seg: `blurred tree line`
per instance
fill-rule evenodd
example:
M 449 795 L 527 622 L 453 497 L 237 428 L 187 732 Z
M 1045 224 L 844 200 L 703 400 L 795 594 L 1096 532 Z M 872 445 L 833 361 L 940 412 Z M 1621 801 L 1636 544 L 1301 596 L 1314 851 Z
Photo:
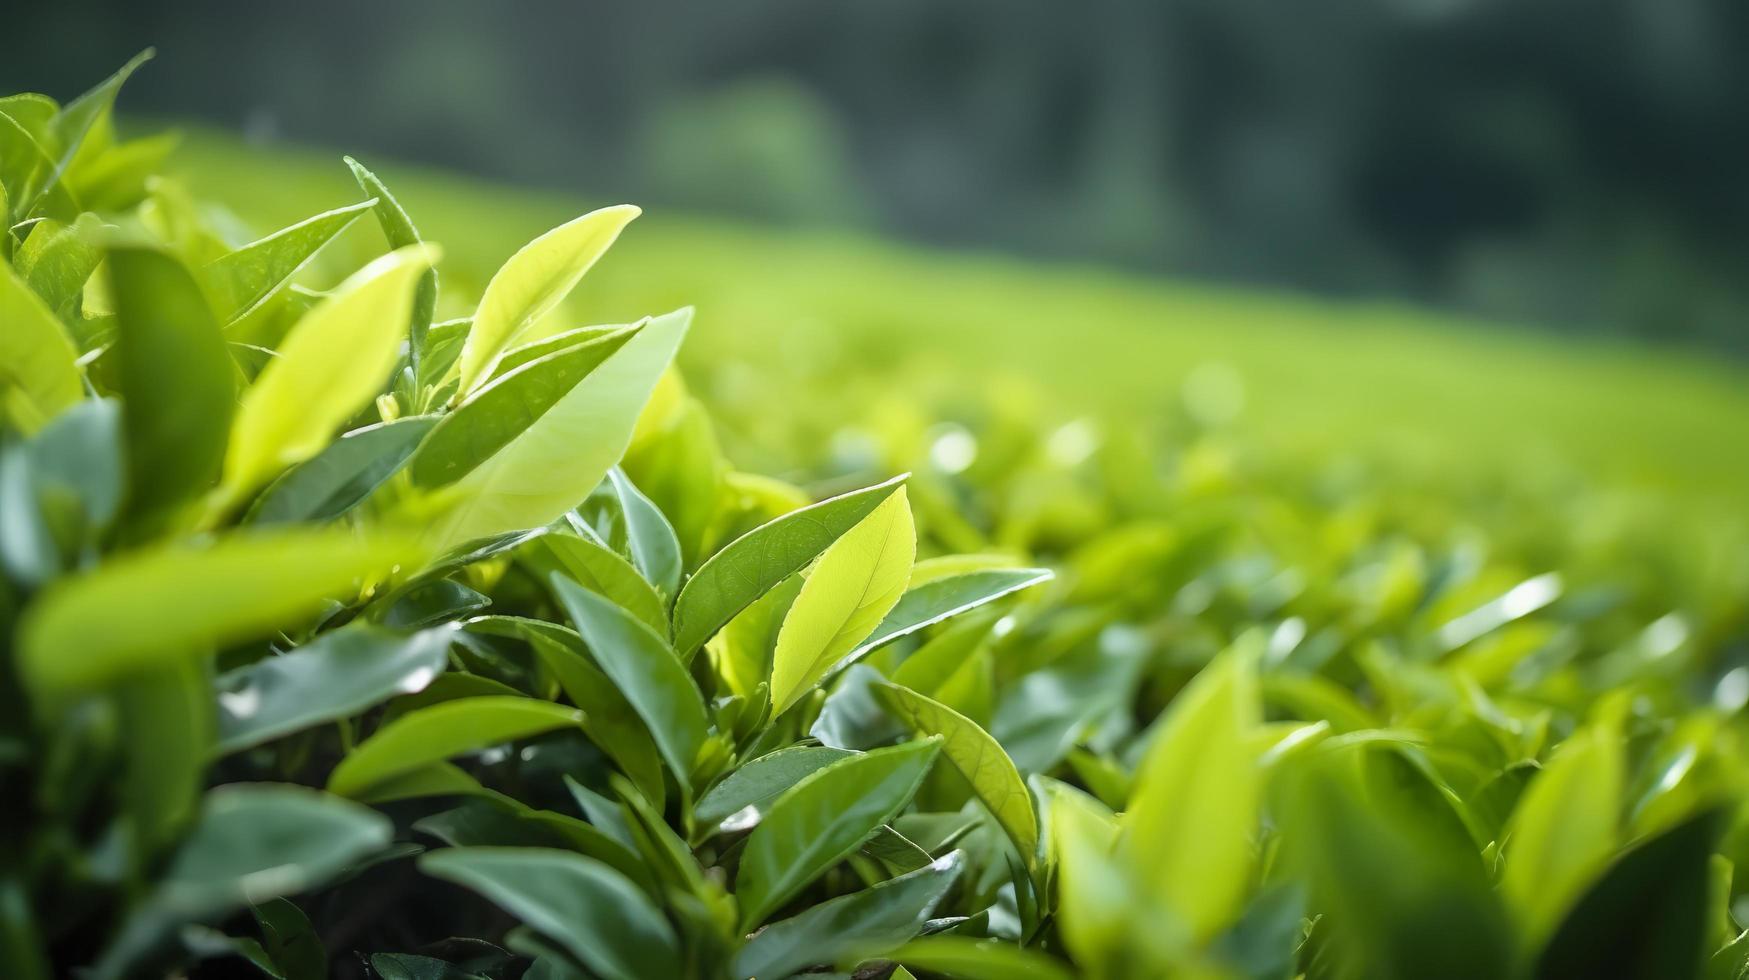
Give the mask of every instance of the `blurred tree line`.
M 645 0 L 629 4 L 554 0 L 313 0 L 273 5 L 221 0 L 22 0 L 7 11 L 11 40 L 0 66 L 0 88 L 70 95 L 149 42 L 162 56 L 129 87 L 128 109 L 198 117 L 254 133 L 437 162 L 481 174 L 769 221 L 863 227 L 913 238 L 1123 264 L 1137 269 L 1353 295 L 1402 297 L 1486 315 L 1749 349 L 1749 3 L 1738 0 L 1124 0 L 1037 4 L 981 0 Z

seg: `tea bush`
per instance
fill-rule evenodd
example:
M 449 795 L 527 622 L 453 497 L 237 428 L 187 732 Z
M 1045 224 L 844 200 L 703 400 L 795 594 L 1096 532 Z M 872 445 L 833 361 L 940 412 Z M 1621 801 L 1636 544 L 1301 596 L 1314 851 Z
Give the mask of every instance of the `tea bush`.
M 884 385 L 879 373 L 762 394 L 723 433 L 671 365 L 693 317 L 687 308 L 618 325 L 576 326 L 563 301 L 639 212 L 605 207 L 550 230 L 507 258 L 474 298 L 440 286 L 441 256 L 377 174 L 349 159 L 359 199 L 257 238 L 157 171 L 170 142 L 116 137 L 112 105 L 132 66 L 64 107 L 35 94 L 0 100 L 0 407 L 0 611 L 6 620 L 0 724 L 0 957 L 9 978 L 228 975 L 456 978 L 1102 977 L 1742 976 L 1749 965 L 1732 868 L 1746 856 L 1740 711 L 1748 700 L 1749 559 L 1742 540 L 1667 503 L 1638 504 L 1568 481 L 1262 453 L 1193 410 L 1155 430 L 1064 420 L 952 374 L 901 402 L 849 396 Z M 786 451 L 793 483 L 738 470 L 721 446 L 737 426 Z M 312 275 L 347 227 L 378 225 L 381 254 L 333 279 Z M 813 409 L 835 399 L 873 406 L 848 440 Z

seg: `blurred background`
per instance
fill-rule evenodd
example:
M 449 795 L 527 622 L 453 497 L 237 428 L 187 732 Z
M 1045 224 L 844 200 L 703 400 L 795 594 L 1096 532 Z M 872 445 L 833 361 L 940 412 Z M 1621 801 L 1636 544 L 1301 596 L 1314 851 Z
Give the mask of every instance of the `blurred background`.
M 438 165 L 467 174 L 774 226 L 863 231 L 914 241 L 1085 262 L 1171 277 L 1412 303 L 1545 330 L 1631 336 L 1710 351 L 1749 352 L 1749 5 L 1739 0 L 1113 0 L 1031 5 L 984 0 L 574 2 L 570 0 L 314 0 L 271 7 L 228 0 L 58 0 L 7 5 L 12 44 L 0 64 L 0 91 L 36 90 L 70 98 L 150 42 L 160 57 L 126 89 L 129 114 L 204 121 L 261 141 L 284 140 Z

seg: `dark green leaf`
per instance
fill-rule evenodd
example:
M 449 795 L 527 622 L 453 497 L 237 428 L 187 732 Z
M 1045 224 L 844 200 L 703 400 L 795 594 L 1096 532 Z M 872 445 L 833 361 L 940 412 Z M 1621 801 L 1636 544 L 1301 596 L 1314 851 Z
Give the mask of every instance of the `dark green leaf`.
M 215 684 L 219 711 L 219 751 L 232 752 L 318 724 L 353 716 L 392 696 L 421 690 L 444 669 L 453 631 L 437 628 L 409 636 L 361 624 L 325 634 L 290 653 L 272 657 L 222 675 Z
M 612 680 L 645 723 L 676 780 L 686 790 L 709 724 L 706 709 L 696 686 L 666 641 L 624 610 L 601 597 L 557 575 L 550 583 L 600 668 Z
M 808 966 L 827 966 L 879 956 L 916 937 L 965 866 L 964 856 L 957 851 L 922 869 L 860 891 L 824 902 L 792 918 L 771 924 L 754 937 L 736 957 L 732 973 L 739 978 L 782 978 Z
M 259 496 L 248 517 L 251 522 L 265 524 L 327 521 L 340 516 L 361 502 L 400 468 L 437 421 L 437 416 L 416 416 L 359 428 L 342 436 L 314 457 L 290 469 Z
M 700 798 L 694 810 L 694 818 L 705 826 L 714 826 L 750 807 L 755 811 L 746 822 L 748 826 L 757 821 L 760 811 L 768 807 L 773 800 L 805 777 L 824 767 L 855 754 L 844 750 L 820 746 L 799 746 L 780 750 L 761 757 L 741 766 Z
M 225 453 L 235 401 L 232 365 L 216 321 L 190 274 L 174 258 L 149 248 L 112 248 L 107 259 L 117 318 L 116 350 L 126 439 L 130 512 L 147 518 L 176 509 L 214 483 Z
M 843 759 L 813 773 L 778 797 L 748 840 L 735 882 L 742 907 L 742 928 L 750 931 L 822 873 L 845 858 L 910 802 L 940 750 L 939 739 L 926 739 Z
M 563 948 L 607 980 L 641 980 L 681 976 L 681 963 L 673 928 L 637 887 L 603 863 L 568 852 L 531 848 L 460 848 L 426 854 L 419 862 L 423 871 L 475 890 Z
M 1706 921 L 1712 894 L 1708 863 L 1729 816 L 1716 808 L 1697 815 L 1628 851 L 1581 897 L 1538 957 L 1534 975 L 1540 978 L 1614 977 L 1623 980 L 1653 980 L 1698 976 L 1705 960 Z

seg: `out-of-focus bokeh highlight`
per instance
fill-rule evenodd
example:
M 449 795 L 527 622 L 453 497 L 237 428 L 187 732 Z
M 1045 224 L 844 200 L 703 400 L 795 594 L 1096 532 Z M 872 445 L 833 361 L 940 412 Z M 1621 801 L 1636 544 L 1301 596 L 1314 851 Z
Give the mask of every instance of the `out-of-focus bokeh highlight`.
M 1749 344 L 1749 179 L 1749 8 L 1736 0 L 1362 0 L 1304 4 L 1257 0 L 1120 0 L 1019 6 L 994 0 L 639 2 L 388 0 L 261 5 L 210 0 L 59 0 L 14 5 L 6 17 L 16 38 L 0 67 L 0 89 L 76 93 L 150 40 L 164 56 L 128 90 L 133 112 L 199 119 L 243 132 L 443 165 L 479 175 L 774 223 L 869 229 L 910 239 L 1102 262 L 1145 271 L 1356 296 L 1394 297 L 1505 320 L 1745 349 Z

